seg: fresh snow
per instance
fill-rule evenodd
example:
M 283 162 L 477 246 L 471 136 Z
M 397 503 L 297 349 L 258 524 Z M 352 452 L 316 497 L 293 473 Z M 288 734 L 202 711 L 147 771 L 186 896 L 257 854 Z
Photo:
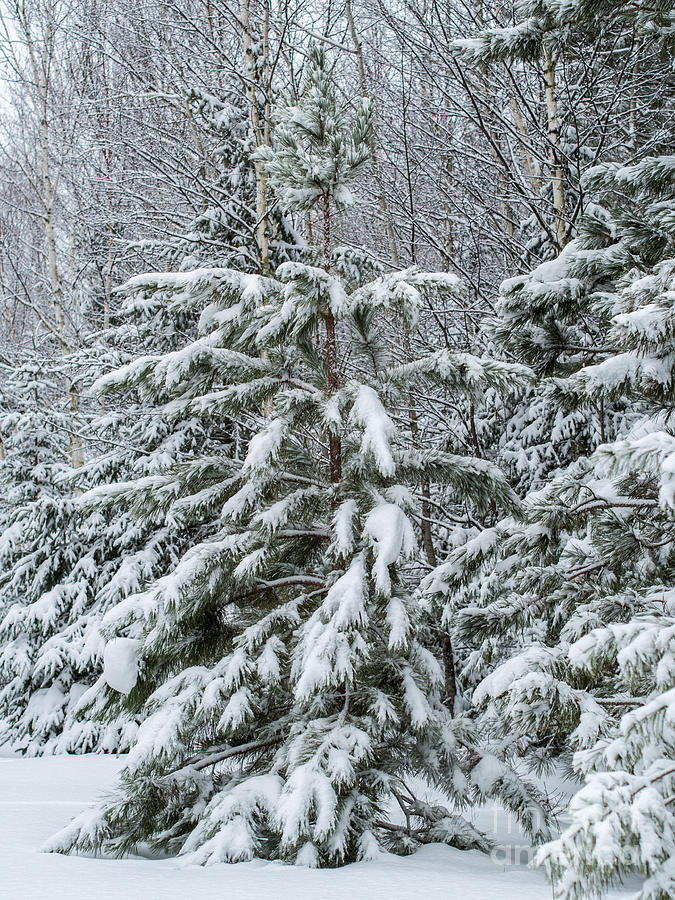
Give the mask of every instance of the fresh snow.
M 477 825 L 493 835 L 500 846 L 494 860 L 478 851 L 462 852 L 443 845 L 429 845 L 408 858 L 383 855 L 374 860 L 335 869 L 319 870 L 262 861 L 207 867 L 179 865 L 175 860 L 136 857 L 122 860 L 96 859 L 39 853 L 40 846 L 101 793 L 111 787 L 125 757 L 94 755 L 29 758 L 3 757 L 0 752 L 0 899 L 5 900 L 128 900 L 206 900 L 320 900 L 412 900 L 423 893 L 426 900 L 550 900 L 551 890 L 542 873 L 518 864 L 519 850 L 515 851 L 516 864 L 512 864 L 510 848 L 527 844 L 503 812 L 488 807 L 478 813 Z M 629 897 L 628 891 L 610 893 L 612 900 Z
M 389 440 L 394 434 L 394 426 L 375 390 L 367 385 L 360 385 L 352 411 L 351 418 L 354 423 L 360 425 L 363 429 L 361 448 L 363 454 L 372 453 L 378 470 L 384 476 L 392 476 L 396 469 Z
M 103 676 L 106 683 L 113 689 L 123 694 L 129 694 L 136 684 L 138 679 L 138 656 L 139 641 L 127 638 L 116 638 L 107 642 L 104 651 L 104 667 Z
M 375 558 L 373 572 L 378 593 L 388 597 L 391 593 L 391 583 L 389 566 L 399 562 L 401 557 L 410 557 L 415 549 L 415 538 L 412 524 L 407 516 L 396 504 L 381 502 L 368 515 L 365 525 L 365 531 L 368 535 L 374 548 Z

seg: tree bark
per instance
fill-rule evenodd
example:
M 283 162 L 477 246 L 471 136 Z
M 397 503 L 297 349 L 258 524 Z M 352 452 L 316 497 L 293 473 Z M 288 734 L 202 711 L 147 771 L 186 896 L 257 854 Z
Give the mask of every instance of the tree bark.
M 257 147 L 270 145 L 270 119 L 269 84 L 264 84 L 265 100 L 263 115 L 261 120 L 258 92 L 261 87 L 255 58 L 250 9 L 250 0 L 240 0 L 240 18 L 242 29 L 242 41 L 244 53 L 245 87 L 249 108 L 251 123 Z M 267 177 L 263 163 L 256 160 L 254 164 L 256 183 L 256 240 L 261 270 L 265 275 L 270 275 L 269 245 L 267 215 Z M 263 26 L 263 74 L 269 71 L 269 2 L 265 0 L 264 5 L 265 12 Z
M 568 238 L 565 214 L 565 193 L 562 167 L 560 161 L 561 154 L 559 124 L 559 116 L 556 89 L 555 58 L 547 47 L 545 51 L 543 75 L 544 79 L 547 115 L 547 128 L 550 145 L 551 167 L 551 179 L 553 203 L 556 219 L 556 236 L 559 249 L 563 248 L 567 242 Z
M 327 381 L 327 392 L 333 394 L 339 387 L 338 353 L 335 318 L 330 310 L 324 314 Z M 341 480 L 342 472 L 342 457 L 340 436 L 329 430 L 328 435 L 329 475 L 331 482 L 337 483 Z M 322 234 L 324 265 L 325 272 L 329 273 L 331 268 L 331 220 L 330 197 L 325 193 L 322 204 L 323 222 Z

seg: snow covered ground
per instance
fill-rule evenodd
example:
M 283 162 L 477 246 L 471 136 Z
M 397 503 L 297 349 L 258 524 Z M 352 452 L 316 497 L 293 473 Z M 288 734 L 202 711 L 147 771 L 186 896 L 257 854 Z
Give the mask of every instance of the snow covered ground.
M 348 866 L 338 870 L 318 871 L 263 862 L 205 868 L 181 867 L 173 860 L 152 860 L 136 858 L 119 861 L 59 856 L 39 853 L 39 845 L 112 783 L 123 759 L 98 755 L 36 758 L 0 757 L 0 900 L 376 900 L 532 900 L 551 900 L 551 889 L 540 872 L 528 870 L 518 861 L 527 854 L 510 849 L 524 843 L 518 835 L 510 834 L 507 817 L 484 810 L 479 824 L 489 830 L 494 824 L 501 845 L 494 860 L 478 852 L 462 852 L 440 845 L 429 846 L 408 858 L 385 856 L 380 860 Z

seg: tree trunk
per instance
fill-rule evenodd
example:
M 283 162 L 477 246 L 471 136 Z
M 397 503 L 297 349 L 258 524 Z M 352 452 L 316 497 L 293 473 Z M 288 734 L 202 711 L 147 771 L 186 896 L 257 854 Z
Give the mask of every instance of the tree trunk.
M 560 161 L 561 155 L 558 106 L 556 92 L 555 58 L 548 47 L 545 52 L 543 77 L 544 75 L 547 116 L 547 128 L 550 145 L 551 169 L 551 178 L 553 203 L 556 219 L 556 236 L 559 249 L 564 247 L 568 239 L 565 215 L 565 195 L 562 166 Z
M 54 226 L 54 206 L 57 193 L 58 176 L 52 176 L 49 142 L 49 92 L 48 73 L 52 71 L 48 45 L 44 47 L 42 66 L 38 61 L 36 48 L 27 21 L 22 21 L 32 73 L 39 119 L 39 173 L 42 190 L 41 200 L 44 212 L 44 227 L 48 273 L 54 311 L 55 331 L 63 357 L 72 350 L 66 336 L 66 317 L 63 285 L 58 263 L 57 244 Z M 83 465 L 84 457 L 81 437 L 76 434 L 75 420 L 80 404 L 79 388 L 70 378 L 68 388 L 69 407 L 72 417 L 72 432 L 69 444 L 69 453 L 72 466 L 77 469 Z
M 334 393 L 339 387 L 338 353 L 335 318 L 329 310 L 324 316 L 326 342 L 325 346 L 327 375 L 327 393 Z M 340 436 L 328 431 L 329 474 L 331 482 L 336 483 L 340 481 L 342 472 L 341 468 L 342 458 Z M 322 208 L 323 218 L 322 238 L 323 244 L 324 268 L 326 272 L 330 272 L 331 264 L 331 221 L 330 198 L 326 193 L 323 198 Z
M 369 133 L 369 147 L 373 171 L 377 187 L 378 201 L 389 246 L 393 268 L 399 268 L 399 257 L 396 238 L 392 220 L 387 201 L 377 155 L 377 147 L 375 121 Z M 364 55 L 362 46 L 355 23 L 351 4 L 351 0 L 346 0 L 345 9 L 357 59 L 361 92 L 363 97 L 369 97 Z
M 264 84 L 265 98 L 264 111 L 261 119 L 258 92 L 261 86 L 259 82 L 258 69 L 254 55 L 254 47 L 250 11 L 250 0 L 240 0 L 240 18 L 242 29 L 242 41 L 244 53 L 245 88 L 256 146 L 270 146 L 270 119 L 269 84 Z M 267 176 L 262 162 L 255 160 L 254 165 L 256 184 L 256 240 L 261 270 L 266 276 L 270 274 L 269 245 L 267 215 Z M 263 26 L 263 73 L 269 72 L 269 2 L 265 0 L 265 12 Z

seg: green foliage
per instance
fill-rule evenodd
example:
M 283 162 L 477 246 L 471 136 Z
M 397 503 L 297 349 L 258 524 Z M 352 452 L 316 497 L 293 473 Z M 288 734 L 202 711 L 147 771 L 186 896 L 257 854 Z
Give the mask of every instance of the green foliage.
M 280 120 L 274 132 L 275 148 L 261 147 L 256 153 L 257 158 L 264 161 L 271 185 L 284 209 L 301 211 L 310 210 L 321 204 L 333 203 L 338 210 L 354 205 L 355 198 L 348 186 L 369 163 L 371 154 L 369 143 L 372 125 L 372 111 L 370 101 L 361 100 L 350 123 L 346 121 L 345 105 L 340 105 L 332 85 L 332 75 L 323 49 L 318 45 L 311 45 L 307 60 L 307 71 L 302 95 L 297 104 L 279 107 L 278 115 Z

